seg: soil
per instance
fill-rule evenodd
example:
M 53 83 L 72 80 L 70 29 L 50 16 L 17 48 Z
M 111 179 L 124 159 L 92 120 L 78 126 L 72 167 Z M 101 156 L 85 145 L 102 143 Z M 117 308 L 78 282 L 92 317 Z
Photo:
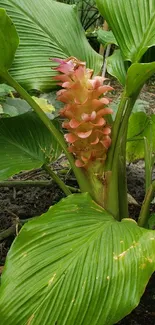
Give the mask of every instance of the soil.
M 9 237 L 1 241 L 0 242 L 0 273 L 3 267 L 7 253 L 18 231 L 18 223 L 31 218 L 34 216 L 40 215 L 48 210 L 49 207 L 59 201 L 64 195 L 56 184 L 52 183 L 51 187 L 40 187 L 0 188 L 0 232 L 4 231 L 9 228 L 11 229 Z M 141 325 L 146 324 L 151 325 L 155 325 L 155 273 L 151 278 L 139 305 L 133 312 L 117 324 L 121 325 Z M 127 165 L 128 191 L 136 200 L 138 205 L 129 204 L 130 217 L 137 219 L 140 209 L 140 205 L 144 198 L 144 166 L 143 162 L 137 162 L 139 163 Z M 50 179 L 46 172 L 40 169 L 30 172 L 24 172 L 14 177 L 17 180 L 48 180 Z M 141 95 L 141 98 L 149 103 L 149 108 L 151 112 L 154 112 L 154 97 L 153 90 L 155 90 L 155 86 L 149 85 L 144 85 L 144 89 Z M 65 176 L 65 183 L 73 187 L 77 186 L 76 182 L 73 176 L 70 173 Z M 60 159 L 56 166 L 57 169 L 65 169 L 63 159 Z M 121 92 L 121 88 L 117 84 L 115 90 L 117 87 L 117 96 Z M 152 205 L 151 210 L 155 213 L 155 205 Z M 116 99 L 116 95 L 114 92 L 112 97 Z M 155 171 L 152 178 L 155 179 Z

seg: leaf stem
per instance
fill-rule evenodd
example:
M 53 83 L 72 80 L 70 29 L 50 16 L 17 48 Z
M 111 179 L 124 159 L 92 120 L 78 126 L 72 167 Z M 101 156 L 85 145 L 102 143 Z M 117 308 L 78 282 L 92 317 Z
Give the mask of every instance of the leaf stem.
M 112 165 L 113 163 L 115 150 L 116 148 L 117 140 L 119 133 L 120 128 L 122 121 L 123 115 L 126 108 L 126 106 L 128 102 L 128 97 L 126 96 L 126 92 L 124 89 L 124 92 L 122 94 L 121 99 L 116 116 L 115 120 L 113 124 L 112 131 L 112 144 L 110 148 L 108 153 L 108 157 L 106 163 L 106 169 L 107 171 L 112 169 Z
M 10 75 L 8 71 L 2 72 L 1 70 L 0 74 L 8 83 L 10 85 L 20 94 L 22 98 L 24 98 L 33 109 L 52 134 L 56 139 L 62 148 L 72 168 L 80 187 L 82 193 L 83 192 L 89 192 L 91 195 L 90 190 L 90 186 L 82 170 L 82 169 L 76 167 L 75 164 L 73 155 L 68 152 L 67 144 L 66 143 L 62 134 L 55 127 L 52 122 L 40 107 L 18 82 Z
M 53 181 L 48 181 L 40 180 L 42 181 L 34 180 L 22 180 L 16 181 L 12 180 L 10 181 L 1 181 L 0 184 L 0 188 L 2 187 L 6 187 L 10 188 L 15 187 L 17 188 L 22 187 L 52 187 L 53 185 Z M 79 192 L 81 191 L 77 188 L 70 186 L 66 185 L 67 188 L 72 192 Z
M 16 225 L 13 225 L 11 226 L 7 229 L 1 232 L 0 233 L 0 241 L 1 241 L 9 237 L 10 236 L 15 234 L 16 230 Z
M 152 178 L 152 158 L 153 154 L 151 146 L 150 146 L 146 137 L 144 137 L 144 152 L 145 168 L 145 192 L 146 194 L 151 184 Z
M 59 177 L 50 167 L 45 164 L 42 167 L 52 178 L 59 186 L 65 194 L 67 196 L 71 194 L 73 193 L 70 190 L 65 184 Z
M 155 188 L 155 179 L 150 186 L 145 196 L 140 213 L 138 220 L 138 225 L 141 227 L 147 228 L 148 218 L 149 220 L 149 214 L 150 204 L 154 196 Z
M 107 163 L 106 168 L 107 173 L 111 171 L 111 176 L 108 182 L 107 191 L 107 199 L 106 206 L 108 211 L 111 212 L 114 217 L 118 220 L 128 217 L 128 208 L 127 189 L 126 166 L 126 148 L 127 134 L 128 122 L 133 106 L 135 102 L 136 98 L 130 98 L 126 96 L 125 91 L 122 96 L 121 102 L 117 113 L 116 120 L 113 125 L 114 129 L 112 135 L 112 144 L 113 148 L 108 156 L 109 159 Z

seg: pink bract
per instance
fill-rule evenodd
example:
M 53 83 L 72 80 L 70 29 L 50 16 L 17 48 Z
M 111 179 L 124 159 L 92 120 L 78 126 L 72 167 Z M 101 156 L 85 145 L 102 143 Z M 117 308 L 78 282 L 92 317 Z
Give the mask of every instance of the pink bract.
M 73 57 L 69 58 L 64 60 L 58 59 L 53 59 L 60 64 L 54 69 L 62 73 L 54 78 L 59 82 L 57 83 L 63 87 L 63 89 L 57 92 L 57 99 L 65 104 L 64 108 L 60 111 L 60 115 L 66 119 L 63 123 L 63 127 L 69 132 L 64 136 L 69 145 L 69 150 L 76 158 L 76 166 L 81 167 L 88 168 L 91 163 L 97 160 L 104 162 L 107 155 L 107 151 L 111 144 L 111 127 L 107 124 L 106 115 L 113 113 L 112 109 L 106 106 L 111 102 L 107 97 L 102 96 L 113 89 L 113 88 L 108 85 L 102 85 L 106 79 L 100 76 L 92 77 L 93 71 L 86 68 L 86 64 Z

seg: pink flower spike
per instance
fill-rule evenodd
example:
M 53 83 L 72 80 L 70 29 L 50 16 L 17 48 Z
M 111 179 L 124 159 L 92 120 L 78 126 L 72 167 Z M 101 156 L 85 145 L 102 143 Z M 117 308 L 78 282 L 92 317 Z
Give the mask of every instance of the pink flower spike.
M 86 122 L 91 121 L 92 121 L 96 118 L 96 114 L 97 115 L 95 111 L 94 111 L 90 114 L 83 113 L 81 116 L 82 120 Z
M 74 119 L 71 119 L 70 123 L 69 121 L 69 126 L 73 129 L 77 128 L 81 123 L 78 121 Z
M 77 132 L 77 136 L 80 138 L 84 139 L 89 137 L 91 135 L 92 131 L 91 129 L 90 131 L 84 132 Z
M 110 104 L 109 103 L 109 99 L 104 97 L 98 100 L 103 104 L 106 105 Z
M 71 84 L 68 80 L 67 82 L 62 83 L 62 87 L 67 88 L 71 88 L 72 85 Z
M 104 105 L 108 105 L 109 103 L 109 99 L 105 98 L 102 98 L 98 99 L 93 99 L 92 102 L 93 107 L 97 109 L 98 108 L 103 106 Z
M 105 119 L 101 118 L 100 119 L 95 122 L 97 123 L 92 123 L 92 125 L 97 126 L 104 126 L 106 123 Z
M 106 115 L 114 113 L 113 112 L 113 110 L 109 108 L 104 108 L 100 110 L 97 112 L 97 117 Z
M 107 135 L 111 134 L 111 129 L 109 127 L 105 127 L 103 131 L 103 134 L 106 135 Z
M 111 129 L 110 125 L 108 125 L 104 115 L 112 114 L 112 108 L 107 107 L 111 100 L 103 95 L 113 89 L 111 86 L 103 84 L 106 79 L 100 76 L 93 76 L 93 71 L 87 68 L 85 62 L 82 62 L 73 57 L 70 57 L 64 60 L 60 59 L 55 59 L 53 60 L 59 64 L 54 70 L 61 72 L 53 78 L 64 88 L 57 93 L 57 99 L 63 103 L 64 103 L 64 107 L 60 111 L 60 115 L 65 118 L 62 125 L 67 131 L 65 138 L 68 143 L 68 151 L 72 153 L 75 157 L 76 162 L 75 163 L 77 167 L 81 167 L 87 169 L 96 162 L 103 164 L 107 156 L 107 151 L 111 144 Z
M 91 82 L 93 89 L 97 89 L 98 87 L 102 86 L 105 79 L 104 77 L 99 76 L 95 76 L 91 81 Z
M 75 163 L 76 167 L 80 167 L 78 168 L 83 167 L 84 167 L 85 164 L 80 161 L 81 160 L 76 160 Z
M 100 141 L 107 150 L 110 146 L 111 144 L 111 138 L 108 136 L 104 136 L 106 137 L 102 140 L 104 141 Z
M 66 62 L 64 59 L 54 58 L 49 59 L 51 60 L 61 64 L 65 64 Z
M 68 129 L 69 127 L 69 122 L 64 121 L 62 124 L 62 127 Z
M 94 142 L 91 142 L 91 145 L 95 145 L 99 143 L 99 139 L 98 136 Z
M 77 136 L 71 133 L 67 133 L 69 134 L 65 134 L 64 136 L 67 142 L 71 143 L 71 144 L 75 142 L 77 140 Z
M 100 96 L 105 93 L 114 89 L 112 87 L 107 85 L 108 86 L 103 85 L 99 87 L 98 88 L 96 91 L 97 96 Z

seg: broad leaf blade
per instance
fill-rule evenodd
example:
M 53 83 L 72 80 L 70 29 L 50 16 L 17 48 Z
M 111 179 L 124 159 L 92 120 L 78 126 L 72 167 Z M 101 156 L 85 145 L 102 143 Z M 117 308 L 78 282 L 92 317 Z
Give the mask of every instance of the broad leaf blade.
M 112 55 L 107 58 L 107 69 L 108 73 L 118 79 L 118 80 L 124 87 L 126 80 L 126 75 L 125 62 L 123 60 L 120 50 L 115 50 L 115 51 Z
M 132 64 L 130 68 L 128 70 L 127 75 L 126 86 L 126 90 L 127 96 L 131 96 L 135 94 L 140 91 L 145 82 L 155 73 L 155 62 L 151 62 L 153 63 L 138 63 Z
M 132 113 L 129 121 L 128 132 L 128 139 L 126 151 L 127 153 L 127 159 L 130 163 L 131 162 L 138 159 L 143 159 L 144 157 L 144 137 L 147 138 L 148 142 L 152 147 L 153 152 L 155 152 L 155 115 L 148 116 L 143 112 Z
M 31 89 L 48 90 L 56 87 L 56 82 L 51 78 L 57 73 L 53 70 L 51 70 L 56 64 L 48 59 L 50 58 L 65 58 L 70 56 L 74 56 L 83 61 L 87 61 L 87 66 L 93 69 L 97 75 L 100 71 L 102 64 L 102 57 L 92 49 L 88 42 L 78 17 L 76 7 L 50 0 L 26 0 L 0 0 L 0 6 L 5 8 L 16 26 L 20 39 L 20 45 L 16 54 L 15 60 L 10 72 L 13 77 L 27 89 Z
M 108 31 L 101 29 L 100 29 L 96 31 L 98 41 L 105 46 L 107 46 L 109 44 L 113 44 L 118 45 L 116 40 L 112 31 Z
M 14 25 L 11 20 L 6 13 L 7 12 L 3 9 L 0 9 L 0 75 L 2 71 L 3 72 L 7 71 L 11 66 L 14 58 L 15 53 L 19 43 L 19 39 Z
M 147 49 L 155 45 L 155 1 L 153 0 L 104 0 L 97 0 L 97 3 L 99 10 L 110 26 L 118 43 L 123 54 L 124 60 L 130 60 L 131 62 L 135 62 L 139 61 Z
M 14 87 L 13 89 L 12 87 L 7 85 L 8 84 L 0 84 L 0 97 L 7 96 L 10 92 L 14 91 Z
M 13 175 L 23 170 L 30 170 L 34 168 L 39 168 L 45 163 L 57 159 L 61 152 L 61 150 L 55 139 L 53 138 L 51 134 L 38 117 L 33 113 L 26 113 L 17 117 L 7 118 L 0 118 L 0 123 L 0 180 L 4 180 Z
M 92 200 L 88 194 L 71 195 L 71 196 L 49 209 L 47 213 L 25 225 L 10 250 L 2 277 L 1 296 L 0 302 L 1 312 L 0 317 L 1 325 L 52 325 L 56 324 L 65 325 L 111 325 L 115 323 L 132 310 L 139 302 L 140 297 L 143 293 L 148 280 L 155 268 L 155 232 L 138 227 L 134 221 L 128 219 L 118 222 Z
M 3 113 L 11 117 L 23 114 L 29 111 L 32 111 L 31 107 L 29 105 L 25 100 L 18 98 L 12 98 L 8 97 L 4 103 L 2 103 Z

